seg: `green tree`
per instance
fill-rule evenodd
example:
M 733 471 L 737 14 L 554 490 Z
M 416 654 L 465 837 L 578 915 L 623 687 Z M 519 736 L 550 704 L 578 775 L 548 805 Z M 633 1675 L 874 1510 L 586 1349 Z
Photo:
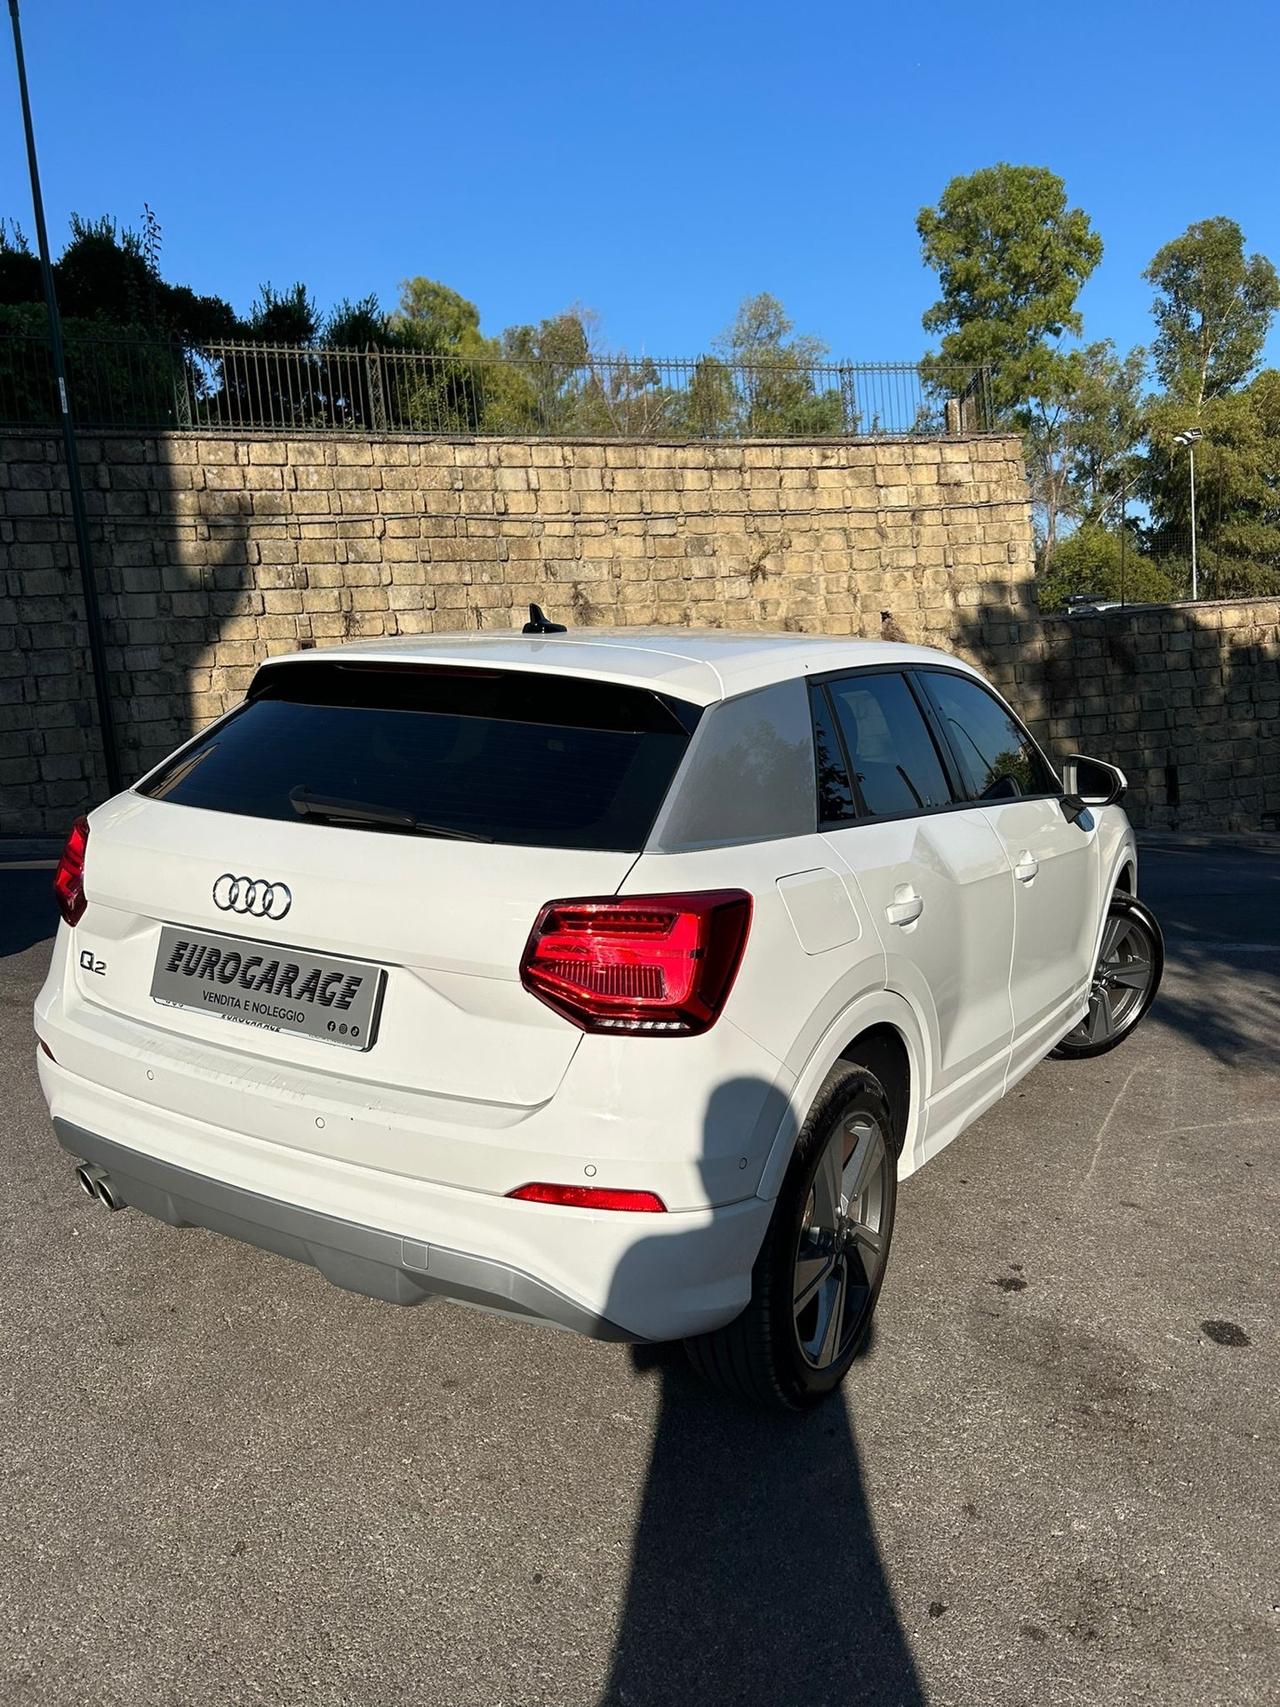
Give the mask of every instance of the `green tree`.
M 1085 345 L 1074 361 L 1064 440 L 1068 513 L 1084 522 L 1095 522 L 1114 505 L 1121 492 L 1136 482 L 1141 464 L 1139 449 L 1144 435 L 1143 389 L 1147 358 L 1145 349 L 1137 347 L 1120 357 L 1110 339 Z
M 1063 524 L 1073 521 L 1095 524 L 1114 511 L 1121 494 L 1131 491 L 1136 495 L 1142 460 L 1139 451 L 1144 429 L 1142 395 L 1146 352 L 1139 347 L 1120 358 L 1108 339 L 1065 353 L 1060 373 L 1061 394 L 1051 399 L 1036 398 L 1020 412 L 1037 530 L 1037 564 L 1042 573 L 1052 564 Z
M 856 422 L 846 419 L 845 396 L 841 390 L 819 390 L 814 371 L 828 358 L 828 345 L 812 335 L 798 334 L 780 301 L 767 292 L 744 298 L 733 321 L 714 343 L 714 349 L 725 364 L 737 394 L 737 405 L 731 425 L 736 432 L 753 437 L 788 436 L 825 436 L 856 430 Z M 698 407 L 705 408 L 712 395 L 710 387 L 719 381 L 710 370 L 699 387 Z
M 1125 530 L 1088 523 L 1058 541 L 1050 569 L 1037 577 L 1036 596 L 1041 613 L 1052 614 L 1063 611 L 1070 596 L 1087 594 L 1106 601 L 1161 603 L 1182 595 L 1190 572 L 1184 565 L 1163 563 L 1143 554 L 1135 528 Z
M 41 263 L 31 250 L 25 235 L 16 223 L 0 218 L 0 306 L 14 306 L 20 304 L 40 302 L 42 295 Z
M 1165 389 L 1148 407 L 1145 493 L 1150 510 L 1149 549 L 1159 556 L 1190 552 L 1190 482 L 1187 451 L 1175 443 L 1176 434 L 1194 425 L 1204 436 L 1196 447 L 1197 535 L 1203 588 L 1217 596 L 1272 592 L 1280 586 L 1280 373 L 1258 370 L 1267 333 L 1280 304 L 1280 279 L 1270 261 L 1258 254 L 1246 256 L 1242 231 L 1234 221 L 1220 217 L 1198 222 L 1158 252 L 1144 276 L 1156 287 L 1154 364 Z
M 179 419 L 178 401 L 185 396 L 184 347 L 198 340 L 231 335 L 237 322 L 229 303 L 165 282 L 159 270 L 161 228 L 148 207 L 142 232 L 119 228 L 109 216 L 90 221 L 73 214 L 70 237 L 54 267 L 67 351 L 68 371 L 77 417 L 87 423 L 110 425 L 153 425 Z M 13 420 L 47 421 L 56 415 L 47 358 L 39 353 L 48 333 L 40 268 L 21 232 L 0 220 L 0 330 L 20 336 L 0 347 L 0 384 Z
M 1280 591 L 1280 371 L 1266 368 L 1245 387 L 1207 399 L 1195 414 L 1189 403 L 1165 395 L 1151 405 L 1148 418 L 1148 500 L 1151 516 L 1147 537 L 1148 550 L 1159 557 L 1186 556 L 1190 539 L 1190 483 L 1186 449 L 1174 446 L 1174 435 L 1196 421 L 1205 437 L 1195 446 L 1198 550 L 1202 590 L 1215 597 L 1259 595 Z
M 1013 414 L 1023 431 L 1025 456 L 1031 488 L 1039 557 L 1044 566 L 1051 561 L 1064 522 L 1100 520 L 1123 493 L 1137 490 L 1143 464 L 1139 449 L 1144 431 L 1142 390 L 1146 364 L 1145 351 L 1137 347 L 1121 359 L 1108 339 L 1063 353 L 1052 395 L 1037 397 Z
M 532 426 L 543 431 L 573 433 L 588 430 L 583 423 L 582 391 L 589 376 L 593 317 L 581 309 L 570 309 L 537 323 L 512 326 L 501 333 L 500 348 L 512 374 L 521 377 Z
M 731 370 L 723 361 L 713 356 L 705 356 L 697 361 L 680 401 L 677 426 L 691 437 L 707 439 L 730 436 L 740 402 Z
M 356 302 L 346 298 L 336 304 L 325 319 L 322 330 L 322 343 L 335 348 L 362 349 L 370 346 L 393 347 L 398 341 L 391 327 L 389 317 L 382 310 L 377 295 L 372 293 Z
M 537 402 L 529 375 L 502 361 L 504 343 L 481 332 L 479 308 L 449 286 L 421 275 L 402 280 L 398 305 L 386 322 L 390 347 L 421 359 L 387 364 L 389 415 L 414 430 L 499 433 L 531 430 L 537 417 Z
M 433 354 L 478 355 L 492 354 L 494 346 L 480 332 L 478 307 L 443 283 L 417 275 L 401 281 L 398 307 L 390 317 L 389 327 L 405 347 Z
M 321 325 L 321 315 L 316 303 L 302 282 L 298 281 L 286 290 L 278 291 L 269 283 L 264 283 L 242 327 L 242 336 L 257 342 L 311 346 L 318 341 Z
M 1157 291 L 1152 311 L 1158 328 L 1152 352 L 1157 375 L 1170 396 L 1198 412 L 1206 402 L 1240 386 L 1256 371 L 1271 321 L 1280 303 L 1280 280 L 1272 263 L 1260 254 L 1245 257 L 1243 233 L 1234 220 L 1220 216 L 1191 224 L 1184 233 L 1159 250 L 1143 276 Z
M 73 213 L 70 220 L 71 238 L 54 267 L 59 309 L 70 318 L 95 318 L 110 322 L 116 327 L 162 331 L 164 325 L 156 260 L 145 255 L 142 234 L 128 228 L 120 229 L 109 215 L 90 222 Z
M 1086 367 L 1079 352 L 1063 348 L 1063 340 L 1083 329 L 1076 303 L 1080 289 L 1101 259 L 1102 244 L 1082 209 L 1068 207 L 1064 181 L 1046 168 L 1001 163 L 950 181 L 936 207 L 921 208 L 916 221 L 926 263 L 938 272 L 941 298 L 922 316 L 925 331 L 942 334 L 939 352 L 925 357 L 923 375 L 936 391 L 956 393 L 977 367 L 987 368 L 993 410 L 1023 430 L 1044 562 L 1052 559 L 1062 518 L 1071 513 L 1070 407 Z
M 1059 341 L 1082 330 L 1076 303 L 1080 289 L 1102 257 L 1102 244 L 1082 209 L 1068 207 L 1064 181 L 1046 168 L 1001 163 L 950 181 L 936 206 L 921 209 L 916 220 L 926 262 L 939 276 L 940 298 L 923 316 L 925 331 L 942 334 L 940 354 L 926 358 L 926 373 L 941 387 L 954 390 L 957 377 L 983 365 L 990 370 L 994 404 L 998 411 L 1023 411 L 1036 401 L 1049 404 L 1069 393 L 1071 374 Z

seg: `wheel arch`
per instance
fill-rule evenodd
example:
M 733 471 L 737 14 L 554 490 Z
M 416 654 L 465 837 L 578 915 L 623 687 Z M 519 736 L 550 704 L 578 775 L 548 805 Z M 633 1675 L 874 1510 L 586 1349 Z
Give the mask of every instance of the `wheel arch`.
M 882 989 L 859 1000 L 830 1026 L 795 1079 L 788 1108 L 766 1159 L 756 1194 L 771 1201 L 778 1193 L 801 1128 L 831 1070 L 843 1061 L 865 1065 L 884 1084 L 893 1109 L 900 1178 L 915 1170 L 917 1144 L 927 1092 L 927 1048 L 920 1022 L 911 1003 L 895 992 Z
M 1095 964 L 1100 948 L 1109 906 L 1114 895 L 1121 892 L 1137 900 L 1137 847 L 1131 831 L 1127 831 L 1117 847 L 1112 849 L 1103 868 L 1104 883 L 1101 889 L 1093 951 L 1090 968 Z
M 903 1151 L 912 1113 L 913 1080 L 910 1053 L 901 1032 L 887 1021 L 881 1021 L 858 1033 L 841 1052 L 840 1059 L 867 1068 L 884 1087 L 893 1117 L 893 1139 L 899 1156 Z

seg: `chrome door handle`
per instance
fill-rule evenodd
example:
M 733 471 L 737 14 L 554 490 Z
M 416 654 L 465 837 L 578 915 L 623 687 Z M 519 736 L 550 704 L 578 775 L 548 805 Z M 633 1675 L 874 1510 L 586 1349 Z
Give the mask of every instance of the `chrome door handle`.
M 909 886 L 899 886 L 895 891 L 895 900 L 885 907 L 886 920 L 901 927 L 912 923 L 920 917 L 924 908 L 924 900 Z
M 1032 881 L 1038 872 L 1039 866 L 1038 862 L 1028 851 L 1024 851 L 1018 858 L 1013 868 L 1015 877 L 1022 883 L 1028 883 Z

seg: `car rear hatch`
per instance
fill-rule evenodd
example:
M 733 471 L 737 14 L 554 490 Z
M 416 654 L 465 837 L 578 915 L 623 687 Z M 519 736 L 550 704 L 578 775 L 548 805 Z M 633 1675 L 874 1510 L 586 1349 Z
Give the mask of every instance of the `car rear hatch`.
M 76 931 L 75 980 L 79 998 L 91 1007 L 252 1058 L 242 1065 L 260 1087 L 267 1064 L 287 1097 L 289 1066 L 444 1097 L 530 1108 L 554 1095 L 582 1034 L 521 988 L 521 953 L 540 908 L 551 898 L 613 894 L 627 876 L 683 754 L 697 710 L 643 688 L 542 673 L 315 658 L 264 666 L 244 704 L 94 817 L 86 866 L 87 910 Z

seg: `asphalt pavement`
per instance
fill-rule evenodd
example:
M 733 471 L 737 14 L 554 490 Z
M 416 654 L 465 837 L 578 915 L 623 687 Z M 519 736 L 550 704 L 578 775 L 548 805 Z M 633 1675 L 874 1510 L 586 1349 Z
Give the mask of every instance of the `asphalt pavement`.
M 49 1130 L 33 1067 L 30 1004 L 43 975 L 53 921 L 46 871 L 0 870 L 0 1698 L 7 1706 L 572 1707 L 750 1703 L 768 1707 L 989 1707 L 1280 1703 L 1280 1244 L 1280 858 L 1261 851 L 1163 848 L 1144 857 L 1140 885 L 1168 932 L 1169 970 L 1157 1008 L 1122 1049 L 1092 1064 L 1048 1063 L 904 1187 L 877 1333 L 840 1397 L 806 1419 L 764 1419 L 724 1406 L 689 1377 L 678 1353 L 638 1354 L 440 1304 L 407 1311 L 335 1292 L 313 1271 L 205 1234 L 105 1212 L 84 1198 Z

